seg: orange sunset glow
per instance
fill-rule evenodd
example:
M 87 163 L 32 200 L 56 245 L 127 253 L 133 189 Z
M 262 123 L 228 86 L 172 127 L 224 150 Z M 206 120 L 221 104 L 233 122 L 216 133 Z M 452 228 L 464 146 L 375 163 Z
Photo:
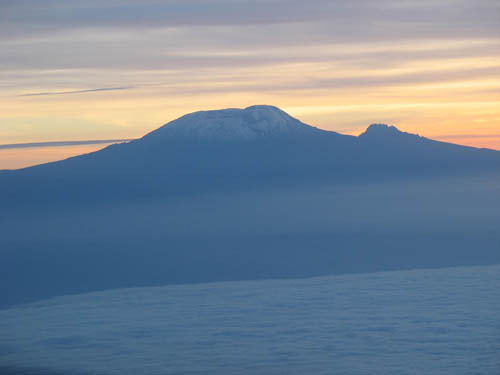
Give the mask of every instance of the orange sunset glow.
M 122 23 L 102 20 L 99 5 L 89 6 L 87 20 L 71 23 L 62 16 L 71 17 L 77 10 L 68 5 L 50 16 L 35 19 L 38 4 L 24 15 L 25 21 L 14 22 L 17 9 L 13 6 L 6 8 L 5 33 L 1 34 L 2 55 L 0 97 L 0 145 L 18 143 L 136 138 L 180 116 L 194 111 L 232 107 L 242 108 L 255 104 L 270 104 L 281 108 L 307 124 L 347 134 L 358 135 L 371 123 L 389 123 L 402 130 L 438 140 L 478 147 L 500 149 L 500 39 L 494 17 L 499 11 L 498 4 L 490 3 L 491 8 L 475 6 L 473 2 L 463 5 L 448 20 L 442 4 L 407 1 L 404 6 L 388 1 L 381 5 L 376 24 L 371 23 L 370 2 L 364 2 L 354 11 L 349 3 L 339 2 L 336 7 L 320 0 L 305 11 L 297 1 L 288 3 L 286 18 L 278 3 L 268 6 L 265 20 L 254 20 L 245 4 L 236 2 L 229 15 L 209 12 L 215 19 L 192 26 L 192 18 L 199 17 L 196 9 L 187 5 L 182 14 L 169 14 L 165 22 L 160 22 L 144 7 L 144 17 L 151 20 L 143 24 L 125 11 Z M 0 150 L 0 168 L 17 168 L 67 157 L 101 148 L 102 144 L 97 146 Z M 40 32 L 36 33 L 22 27 L 22 22 L 33 22 Z

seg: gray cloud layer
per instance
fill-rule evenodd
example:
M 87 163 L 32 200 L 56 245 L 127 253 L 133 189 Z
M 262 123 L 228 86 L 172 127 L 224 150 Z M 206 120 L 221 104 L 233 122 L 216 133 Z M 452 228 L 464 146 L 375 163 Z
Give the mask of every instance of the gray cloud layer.
M 0 74 L 6 88 L 14 83 L 18 88 L 27 81 L 12 78 L 21 70 L 125 70 L 155 70 L 176 69 L 182 71 L 226 67 L 242 67 L 283 63 L 330 62 L 352 66 L 383 67 L 414 59 L 497 55 L 500 33 L 500 2 L 491 0 L 456 0 L 434 1 L 424 0 L 338 1 L 316 0 L 257 0 L 252 2 L 240 0 L 173 0 L 169 1 L 149 0 L 63 1 L 11 0 L 0 3 L 0 46 L 2 53 L 0 60 Z M 434 41 L 438 39 L 453 39 L 459 42 L 474 39 L 487 40 L 495 43 L 482 45 L 466 44 L 455 48 L 443 43 L 442 48 L 410 49 L 415 40 Z M 69 75 L 52 90 L 70 94 L 64 87 L 82 87 L 67 83 L 75 80 Z M 99 87 L 119 85 L 114 73 L 108 81 L 96 80 L 90 83 Z M 299 48 L 315 46 L 329 46 L 327 55 Z M 373 51 L 368 47 L 393 43 L 391 51 Z M 360 45 L 359 51 L 345 51 L 345 45 Z M 270 54 L 261 50 L 272 51 L 277 48 L 289 49 Z M 36 95 L 53 95 L 50 89 Z M 33 86 L 33 80 L 29 80 L 26 90 Z
M 313 0 L 305 2 L 301 0 L 257 0 L 252 2 L 240 0 L 174 0 L 168 1 L 150 0 L 64 1 L 10 0 L 0 4 L 0 46 L 3 50 L 0 65 L 4 69 L 155 69 L 236 65 L 286 61 L 309 61 L 315 58 L 299 51 L 271 57 L 257 53 L 243 55 L 223 56 L 213 54 L 218 51 L 250 51 L 261 48 L 289 47 L 294 48 L 302 46 L 351 43 L 384 43 L 399 41 L 449 39 L 498 39 L 500 35 L 500 2 L 492 0 L 447 0 L 443 1 L 415 0 L 404 1 L 394 0 L 371 1 L 367 0 Z M 393 52 L 371 57 L 390 64 L 392 59 L 409 59 L 402 53 Z M 476 46 L 480 55 L 493 54 L 491 46 Z M 433 51 L 433 56 L 447 56 L 446 47 L 444 51 Z M 342 58 L 342 45 L 336 54 Z M 358 61 L 364 57 L 358 55 Z
M 2 2 L 0 17 L 4 36 L 30 35 L 56 31 L 63 29 L 94 28 L 149 28 L 262 24 L 274 24 L 296 22 L 326 22 L 330 30 L 354 32 L 354 37 L 369 30 L 380 35 L 391 35 L 397 26 L 398 34 L 437 34 L 435 33 L 498 35 L 498 20 L 500 9 L 499 1 L 491 0 L 447 0 L 443 1 L 417 0 L 402 1 L 398 0 L 383 0 L 379 1 L 361 0 L 339 0 L 335 1 L 321 0 L 312 0 L 305 2 L 301 0 L 256 0 L 252 1 L 234 0 L 174 0 L 168 1 L 149 0 L 145 1 L 133 0 L 122 1 L 112 0 L 103 1 L 91 0 L 86 1 L 68 0 L 63 2 L 54 0 L 12 0 Z M 434 25 L 432 29 L 426 28 L 430 24 Z

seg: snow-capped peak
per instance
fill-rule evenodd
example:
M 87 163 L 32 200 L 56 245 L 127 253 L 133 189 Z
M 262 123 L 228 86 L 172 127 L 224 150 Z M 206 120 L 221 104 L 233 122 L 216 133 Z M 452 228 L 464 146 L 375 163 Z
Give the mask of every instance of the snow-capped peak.
M 302 136 L 323 131 L 303 123 L 276 107 L 264 105 L 256 105 L 241 109 L 232 108 L 228 109 L 196 112 L 188 114 L 168 123 L 145 136 L 144 139 L 165 139 L 169 138 L 222 141 L 239 140 L 251 140 L 260 138 Z

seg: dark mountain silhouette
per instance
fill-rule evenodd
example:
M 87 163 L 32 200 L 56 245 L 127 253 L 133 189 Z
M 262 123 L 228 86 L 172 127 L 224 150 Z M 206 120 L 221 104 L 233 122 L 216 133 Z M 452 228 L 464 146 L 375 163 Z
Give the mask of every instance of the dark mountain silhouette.
M 403 132 L 385 125 L 372 125 L 357 138 L 315 128 L 302 123 L 273 106 L 255 106 L 244 109 L 232 109 L 191 113 L 169 123 L 137 140 L 111 145 L 100 151 L 60 161 L 14 171 L 5 171 L 0 175 L 2 196 L 9 198 L 7 203 L 29 205 L 46 203 L 48 198 L 55 198 L 53 204 L 139 198 L 144 194 L 165 196 L 200 192 L 275 186 L 306 185 L 321 183 L 342 183 L 376 181 L 401 178 L 416 178 L 437 175 L 463 174 L 472 171 L 499 170 L 500 152 L 439 142 Z
M 331 273 L 376 271 L 393 269 L 500 263 L 500 237 L 495 228 L 500 219 L 492 205 L 499 197 L 500 152 L 445 143 L 402 132 L 392 126 L 374 124 L 358 137 L 318 129 L 302 123 L 274 106 L 254 106 L 246 108 L 191 113 L 171 122 L 137 140 L 111 145 L 97 152 L 19 170 L 0 172 L 0 305 L 7 305 L 55 295 L 118 287 L 224 280 L 311 276 Z

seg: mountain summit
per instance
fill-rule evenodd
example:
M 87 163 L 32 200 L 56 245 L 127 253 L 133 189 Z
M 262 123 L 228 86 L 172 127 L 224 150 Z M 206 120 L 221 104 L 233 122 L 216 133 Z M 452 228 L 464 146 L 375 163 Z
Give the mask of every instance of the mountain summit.
M 304 123 L 276 107 L 268 105 L 255 105 L 243 109 L 231 108 L 218 110 L 200 111 L 191 113 L 174 120 L 147 134 L 135 142 L 149 144 L 160 144 L 164 142 L 211 143 L 229 143 L 245 141 L 266 140 L 304 141 L 312 137 L 316 139 L 323 138 L 341 138 L 348 143 L 358 138 L 360 142 L 378 143 L 409 142 L 425 140 L 430 141 L 418 135 L 400 131 L 394 126 L 383 124 L 372 124 L 361 134 L 357 137 L 342 135 L 336 132 L 321 129 Z
M 265 105 L 256 105 L 241 109 L 232 108 L 228 109 L 196 112 L 188 114 L 166 124 L 141 139 L 145 141 L 156 139 L 166 140 L 173 139 L 184 139 L 203 141 L 231 141 L 252 140 L 262 138 L 269 138 L 298 137 L 317 134 L 326 132 L 305 124 L 276 107 Z

